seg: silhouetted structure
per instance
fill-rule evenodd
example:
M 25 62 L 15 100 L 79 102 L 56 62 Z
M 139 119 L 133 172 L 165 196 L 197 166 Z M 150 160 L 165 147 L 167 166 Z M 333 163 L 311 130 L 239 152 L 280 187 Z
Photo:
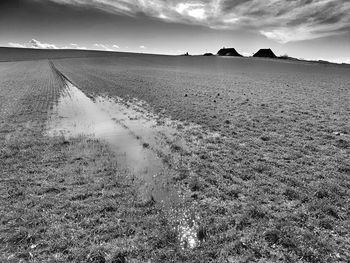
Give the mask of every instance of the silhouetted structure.
M 219 56 L 232 56 L 243 57 L 242 55 L 237 52 L 234 48 L 223 48 L 219 50 L 217 54 Z
M 257 57 L 272 58 L 277 58 L 277 57 L 273 52 L 271 49 L 261 49 L 253 55 L 253 57 Z
M 213 56 L 213 53 L 206 53 L 202 56 Z

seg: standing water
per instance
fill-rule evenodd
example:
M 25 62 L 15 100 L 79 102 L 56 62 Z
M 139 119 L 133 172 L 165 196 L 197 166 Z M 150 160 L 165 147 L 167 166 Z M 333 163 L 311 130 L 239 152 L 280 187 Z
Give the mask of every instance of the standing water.
M 143 199 L 147 199 L 151 197 L 165 209 L 170 221 L 177 222 L 176 229 L 179 235 L 180 243 L 192 248 L 197 245 L 196 229 L 198 228 L 198 224 L 194 221 L 195 217 L 189 220 L 189 211 L 184 212 L 178 209 L 176 204 L 180 202 L 180 197 L 174 186 L 170 188 L 168 182 L 176 173 L 155 153 L 160 149 L 166 151 L 167 147 L 160 135 L 166 133 L 169 138 L 174 138 L 176 134 L 176 129 L 166 126 L 157 125 L 157 121 L 152 117 L 146 118 L 138 105 L 131 107 L 111 99 L 99 96 L 94 101 L 87 97 L 85 94 L 65 78 L 65 86 L 57 103 L 54 107 L 49 121 L 47 125 L 47 135 L 52 136 L 56 136 L 63 135 L 66 139 L 77 137 L 81 135 L 86 136 L 93 137 L 107 143 L 117 156 L 118 163 L 121 168 L 128 169 L 138 180 L 142 184 L 139 188 L 140 195 Z
M 106 141 L 119 156 L 124 159 L 122 165 L 129 169 L 135 174 L 150 175 L 154 175 L 162 171 L 164 167 L 161 160 L 152 152 L 146 150 L 142 144 L 125 128 L 118 124 L 81 91 L 69 82 L 66 82 L 67 86 L 54 109 L 55 113 L 50 122 L 48 135 L 63 135 L 67 138 L 83 135 L 91 136 Z

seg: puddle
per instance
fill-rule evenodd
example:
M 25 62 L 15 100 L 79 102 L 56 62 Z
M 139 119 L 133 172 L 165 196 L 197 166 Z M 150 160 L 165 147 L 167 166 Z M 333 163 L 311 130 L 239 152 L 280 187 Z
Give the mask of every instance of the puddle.
M 161 160 L 151 151 L 147 151 L 144 146 L 133 135 L 130 131 L 113 121 L 111 117 L 81 91 L 67 81 L 67 86 L 60 98 L 57 105 L 53 108 L 54 116 L 51 120 L 48 131 L 48 135 L 62 135 L 67 138 L 76 137 L 80 135 L 91 136 L 106 141 L 117 154 L 123 162 L 119 163 L 126 168 L 130 169 L 132 173 L 140 175 L 146 175 L 154 176 L 161 172 L 165 168 Z
M 178 220 L 178 224 L 176 230 L 179 235 L 180 246 L 185 249 L 185 248 L 189 248 L 192 249 L 198 246 L 199 245 L 199 241 L 197 235 L 199 229 L 199 225 L 200 219 L 198 215 L 195 211 L 194 209 L 188 208 L 189 209 L 185 209 L 185 211 L 181 211 L 181 215 Z
M 176 155 L 171 151 L 174 145 L 183 151 L 187 149 L 185 143 L 177 131 L 175 123 L 169 119 L 162 119 L 144 110 L 141 102 L 129 103 L 125 102 L 118 98 L 114 99 L 102 96 L 91 99 L 66 79 L 65 86 L 58 101 L 54 106 L 49 120 L 47 124 L 47 136 L 63 136 L 67 139 L 77 137 L 82 135 L 98 139 L 107 143 L 117 156 L 117 162 L 121 168 L 127 169 L 138 179 L 140 196 L 145 200 L 152 198 L 162 207 L 179 234 L 179 242 L 183 248 L 194 248 L 198 243 L 197 237 L 198 217 L 188 209 L 183 211 L 178 206 L 181 202 L 181 198 L 171 181 L 176 172 L 169 167 L 168 163 L 163 158 L 170 154 L 174 159 Z
M 160 155 L 173 154 L 171 147 L 177 147 L 183 151 L 190 151 L 184 140 L 177 130 L 177 126 L 176 122 L 168 118 L 161 118 L 144 110 L 142 106 L 142 102 L 135 100 L 131 102 L 127 102 L 119 98 L 111 98 L 104 96 L 97 96 L 94 100 L 98 107 L 104 111 L 110 116 L 113 116 L 113 120 L 122 126 L 126 128 L 147 147 L 149 146 Z

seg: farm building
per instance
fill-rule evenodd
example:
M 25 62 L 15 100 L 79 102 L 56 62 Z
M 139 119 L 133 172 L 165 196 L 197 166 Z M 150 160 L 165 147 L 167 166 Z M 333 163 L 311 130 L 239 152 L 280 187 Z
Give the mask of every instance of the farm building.
M 218 51 L 217 55 L 222 56 L 232 56 L 243 57 L 242 55 L 237 52 L 234 48 L 223 48 Z
M 261 49 L 253 55 L 253 57 L 257 57 L 272 58 L 277 58 L 277 57 L 273 52 L 271 49 Z

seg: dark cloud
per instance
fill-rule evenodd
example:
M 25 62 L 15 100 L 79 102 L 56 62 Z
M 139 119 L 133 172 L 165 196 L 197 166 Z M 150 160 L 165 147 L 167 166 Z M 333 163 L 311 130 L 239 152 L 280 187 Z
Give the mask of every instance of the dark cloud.
M 244 4 L 245 5 L 249 4 L 249 3 L 254 1 L 252 0 L 238 0 L 234 1 L 230 0 L 223 0 L 220 4 L 220 8 L 223 13 L 228 13 L 235 10 L 237 7 Z
M 262 17 L 268 15 L 269 15 L 269 11 L 264 9 L 258 9 L 256 10 L 248 11 L 250 12 L 246 13 L 247 18 L 248 17 L 255 17 L 257 18 Z
M 0 3 L 0 9 L 12 9 L 19 8 L 20 6 L 20 0 L 1 0 Z
M 322 24 L 335 24 L 339 22 L 344 19 L 345 15 L 346 16 L 350 14 L 346 14 L 342 13 L 344 14 L 340 14 L 336 16 L 331 16 L 324 18 L 320 19 L 318 22 Z

